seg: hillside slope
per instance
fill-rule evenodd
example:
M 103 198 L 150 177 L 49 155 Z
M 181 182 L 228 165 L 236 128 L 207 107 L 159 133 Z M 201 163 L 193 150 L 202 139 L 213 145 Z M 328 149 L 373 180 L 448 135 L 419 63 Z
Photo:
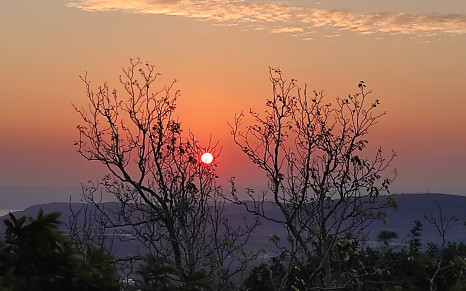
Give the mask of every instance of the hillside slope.
M 414 224 L 415 219 L 421 221 L 424 227 L 421 238 L 425 248 L 428 242 L 441 243 L 441 238 L 434 226 L 428 223 L 424 217 L 432 215 L 438 218 L 439 212 L 436 201 L 442 209 L 444 217 L 456 216 L 458 219 L 447 233 L 446 240 L 453 242 L 462 242 L 466 237 L 466 231 L 464 226 L 466 221 L 466 196 L 461 196 L 438 194 L 404 194 L 402 195 L 393 195 L 396 199 L 398 210 L 391 209 L 388 214 L 387 224 L 385 224 L 380 221 L 371 224 L 368 230 L 370 239 L 369 245 L 376 246 L 377 243 L 375 239 L 381 230 L 386 230 L 395 231 L 399 237 L 398 242 L 405 240 Z M 284 238 L 286 237 L 286 232 L 281 226 L 269 221 L 261 220 L 261 224 L 255 231 L 247 245 L 249 249 L 256 249 L 262 247 L 268 248 L 270 255 L 274 253 L 272 246 L 267 240 L 271 235 L 276 234 Z M 75 203 L 70 205 L 67 203 L 52 203 L 32 206 L 22 211 L 13 213 L 18 217 L 24 215 L 35 217 L 41 207 L 45 213 L 57 211 L 62 212 L 62 221 L 66 221 L 71 213 L 72 208 L 75 212 L 82 207 L 81 204 Z M 246 212 L 244 208 L 237 205 L 229 204 L 225 207 L 224 214 L 232 224 L 238 225 L 242 223 L 243 219 L 249 220 L 253 219 L 252 215 Z M 132 243 L 130 244 L 117 244 L 115 251 L 120 254 L 131 252 L 138 248 L 138 244 Z M 274 217 L 280 217 L 280 212 L 271 202 L 266 205 L 267 210 Z M 3 222 L 0 225 L 0 233 L 4 233 L 5 228 Z M 62 231 L 67 231 L 65 225 L 62 225 Z M 107 207 L 116 202 L 106 204 Z M 386 199 L 382 197 L 378 199 Z

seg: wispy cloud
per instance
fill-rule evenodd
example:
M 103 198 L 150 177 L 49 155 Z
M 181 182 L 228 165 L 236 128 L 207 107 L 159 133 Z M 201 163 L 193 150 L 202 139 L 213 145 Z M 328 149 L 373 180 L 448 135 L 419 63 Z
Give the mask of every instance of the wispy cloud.
M 331 35 L 324 35 L 324 37 L 331 38 L 338 37 L 341 35 L 339 34 L 333 34 Z
M 79 0 L 68 3 L 68 7 L 74 7 L 88 11 L 115 11 L 122 10 L 136 13 L 173 15 L 182 16 L 199 19 L 209 19 L 219 21 L 264 22 L 283 22 L 289 20 L 294 15 L 290 14 L 292 8 L 279 3 L 271 3 L 249 4 L 242 2 L 223 0 L 124 0 Z
M 271 32 L 274 33 L 281 33 L 298 32 L 303 32 L 304 30 L 303 28 L 299 27 L 278 27 L 280 28 L 272 29 Z
M 434 14 L 374 13 L 360 14 L 342 10 L 328 10 L 305 7 L 291 6 L 280 3 L 259 3 L 255 4 L 242 1 L 216 0 L 75 0 L 68 3 L 68 6 L 88 11 L 126 11 L 134 13 L 171 15 L 187 17 L 197 19 L 213 20 L 222 23 L 232 22 L 239 23 L 274 23 L 275 27 L 272 26 L 270 32 L 274 33 L 293 32 L 304 32 L 309 26 L 313 29 L 317 27 L 332 27 L 342 30 L 349 30 L 361 34 L 384 33 L 422 35 L 434 35 L 443 33 L 457 35 L 466 33 L 466 15 L 460 14 Z
M 400 13 L 396 14 L 384 13 L 379 13 L 357 14 L 346 11 L 336 11 L 320 10 L 308 8 L 301 8 L 298 16 L 301 21 L 306 23 L 310 23 L 317 27 L 326 26 L 332 26 L 350 30 L 364 34 L 369 34 L 377 32 L 408 34 L 431 34 L 435 33 L 466 34 L 466 15 L 452 14 L 408 14 Z

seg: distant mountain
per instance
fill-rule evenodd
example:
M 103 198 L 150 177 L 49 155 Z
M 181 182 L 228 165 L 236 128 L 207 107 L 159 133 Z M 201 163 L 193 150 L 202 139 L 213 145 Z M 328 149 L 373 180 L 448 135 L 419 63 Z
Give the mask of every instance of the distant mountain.
M 466 217 L 466 196 L 461 196 L 438 194 L 404 194 L 400 195 L 392 195 L 396 200 L 398 206 L 398 210 L 390 209 L 388 215 L 388 219 L 386 224 L 380 221 L 371 224 L 369 228 L 370 245 L 376 245 L 376 238 L 381 230 L 386 230 L 395 231 L 398 235 L 398 242 L 404 241 L 414 225 L 415 220 L 421 221 L 423 225 L 423 229 L 421 240 L 425 247 L 428 242 L 441 244 L 441 238 L 434 226 L 428 223 L 424 217 L 432 215 L 438 219 L 440 213 L 436 203 L 441 207 L 443 216 L 448 217 L 456 216 L 458 220 L 452 224 L 451 229 L 447 232 L 446 239 L 451 242 L 460 242 L 466 239 L 466 231 L 465 227 Z M 257 249 L 261 247 L 271 248 L 273 246 L 267 241 L 271 235 L 276 234 L 284 238 L 286 237 L 286 232 L 281 226 L 269 221 L 261 220 L 261 224 L 255 231 L 248 243 L 248 248 L 253 249 Z M 71 213 L 71 209 L 76 212 L 83 206 L 78 203 L 51 203 L 32 206 L 24 210 L 14 213 L 17 218 L 23 215 L 35 217 L 41 207 L 45 213 L 58 211 L 62 213 L 61 220 L 66 221 Z M 244 207 L 232 204 L 227 204 L 224 210 L 224 214 L 233 225 L 238 225 L 242 223 L 245 218 L 248 221 L 253 221 L 253 216 L 245 211 Z M 115 249 L 116 253 L 124 254 L 133 251 L 139 247 L 136 243 L 130 244 L 117 244 Z M 278 218 L 282 216 L 279 211 L 271 202 L 265 204 L 266 211 L 271 215 Z M 108 207 L 117 206 L 118 202 L 111 202 L 104 204 Z M 0 233 L 4 233 L 5 228 L 2 222 L 0 225 Z M 62 224 L 62 230 L 66 232 L 66 227 Z M 387 199 L 383 196 L 378 199 Z M 272 254 L 274 249 L 269 249 Z
M 432 216 L 438 220 L 440 213 L 437 202 L 441 209 L 443 217 L 447 218 L 455 216 L 458 220 L 452 224 L 451 228 L 446 234 L 446 240 L 452 242 L 457 242 L 466 241 L 466 231 L 465 227 L 466 217 L 466 197 L 462 196 L 441 194 L 406 194 L 404 195 L 395 195 L 398 207 L 398 211 L 389 211 L 387 224 L 377 223 L 373 226 L 376 233 L 383 229 L 397 232 L 400 238 L 404 238 L 407 236 L 414 225 L 414 220 L 419 220 L 423 225 L 423 230 L 421 238 L 422 242 L 426 244 L 428 242 L 440 243 L 441 239 L 436 229 L 433 225 L 428 223 L 424 216 Z

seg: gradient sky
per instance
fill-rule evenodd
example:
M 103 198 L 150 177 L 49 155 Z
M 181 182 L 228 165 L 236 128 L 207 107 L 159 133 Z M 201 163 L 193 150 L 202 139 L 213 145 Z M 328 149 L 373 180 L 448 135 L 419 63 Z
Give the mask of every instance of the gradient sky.
M 268 66 L 280 67 L 288 79 L 296 78 L 301 86 L 308 82 L 310 89 L 323 90 L 329 99 L 357 92 L 357 83 L 363 79 L 388 113 L 370 133 L 369 138 L 371 144 L 388 152 L 394 149 L 398 155 L 391 169 L 398 168 L 398 176 L 392 187 L 393 193 L 410 193 L 433 192 L 466 195 L 466 2 L 462 0 L 323 0 L 318 2 L 302 0 L 264 2 L 255 0 L 242 1 L 224 0 L 42 0 L 0 0 L 0 210 L 7 199 L 23 199 L 25 204 L 50 199 L 66 200 L 69 193 L 60 189 L 74 189 L 90 179 L 96 179 L 106 173 L 102 165 L 86 161 L 77 154 L 73 144 L 78 135 L 76 125 L 81 122 L 70 104 L 86 105 L 85 88 L 78 76 L 87 73 L 95 86 L 107 81 L 112 88 L 121 89 L 117 81 L 123 65 L 127 67 L 129 56 L 153 63 L 162 75 L 158 83 L 162 87 L 176 77 L 182 96 L 177 110 L 184 128 L 192 130 L 200 141 L 219 140 L 223 150 L 218 162 L 222 184 L 228 188 L 227 179 L 234 175 L 241 187 L 259 187 L 261 173 L 254 168 L 233 144 L 227 122 L 233 120 L 234 114 L 252 107 L 260 111 L 271 91 L 268 75 Z

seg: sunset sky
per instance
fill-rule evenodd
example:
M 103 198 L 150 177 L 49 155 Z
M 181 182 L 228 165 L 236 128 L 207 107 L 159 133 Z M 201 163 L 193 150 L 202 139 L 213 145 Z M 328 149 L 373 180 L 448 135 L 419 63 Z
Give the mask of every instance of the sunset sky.
M 296 78 L 300 87 L 307 83 L 310 89 L 323 90 L 329 101 L 358 92 L 357 83 L 363 79 L 373 92 L 372 98 L 381 100 L 380 110 L 388 112 L 373 129 L 368 137 L 372 146 L 381 148 L 388 153 L 393 149 L 398 155 L 390 171 L 397 167 L 398 176 L 392 187 L 392 193 L 422 193 L 431 192 L 466 195 L 466 2 L 462 0 L 323 0 L 319 1 L 299 0 L 265 2 L 254 0 L 116 0 L 0 0 L 0 209 L 22 208 L 38 202 L 67 201 L 69 196 L 77 194 L 81 183 L 102 177 L 106 172 L 103 166 L 85 160 L 77 154 L 73 143 L 78 137 L 77 125 L 81 122 L 71 105 L 86 106 L 85 86 L 78 76 L 86 73 L 95 87 L 107 81 L 112 88 L 122 89 L 118 82 L 122 67 L 129 65 L 129 58 L 137 58 L 155 65 L 161 77 L 156 83 L 161 88 L 176 78 L 181 92 L 177 111 L 185 130 L 191 130 L 200 142 L 208 142 L 210 136 L 222 146 L 222 153 L 218 160 L 218 172 L 227 191 L 229 178 L 235 176 L 240 187 L 260 187 L 264 180 L 261 172 L 256 170 L 233 143 L 227 122 L 232 122 L 236 113 L 253 108 L 263 110 L 266 99 L 271 96 L 268 67 L 280 67 L 287 79 Z

